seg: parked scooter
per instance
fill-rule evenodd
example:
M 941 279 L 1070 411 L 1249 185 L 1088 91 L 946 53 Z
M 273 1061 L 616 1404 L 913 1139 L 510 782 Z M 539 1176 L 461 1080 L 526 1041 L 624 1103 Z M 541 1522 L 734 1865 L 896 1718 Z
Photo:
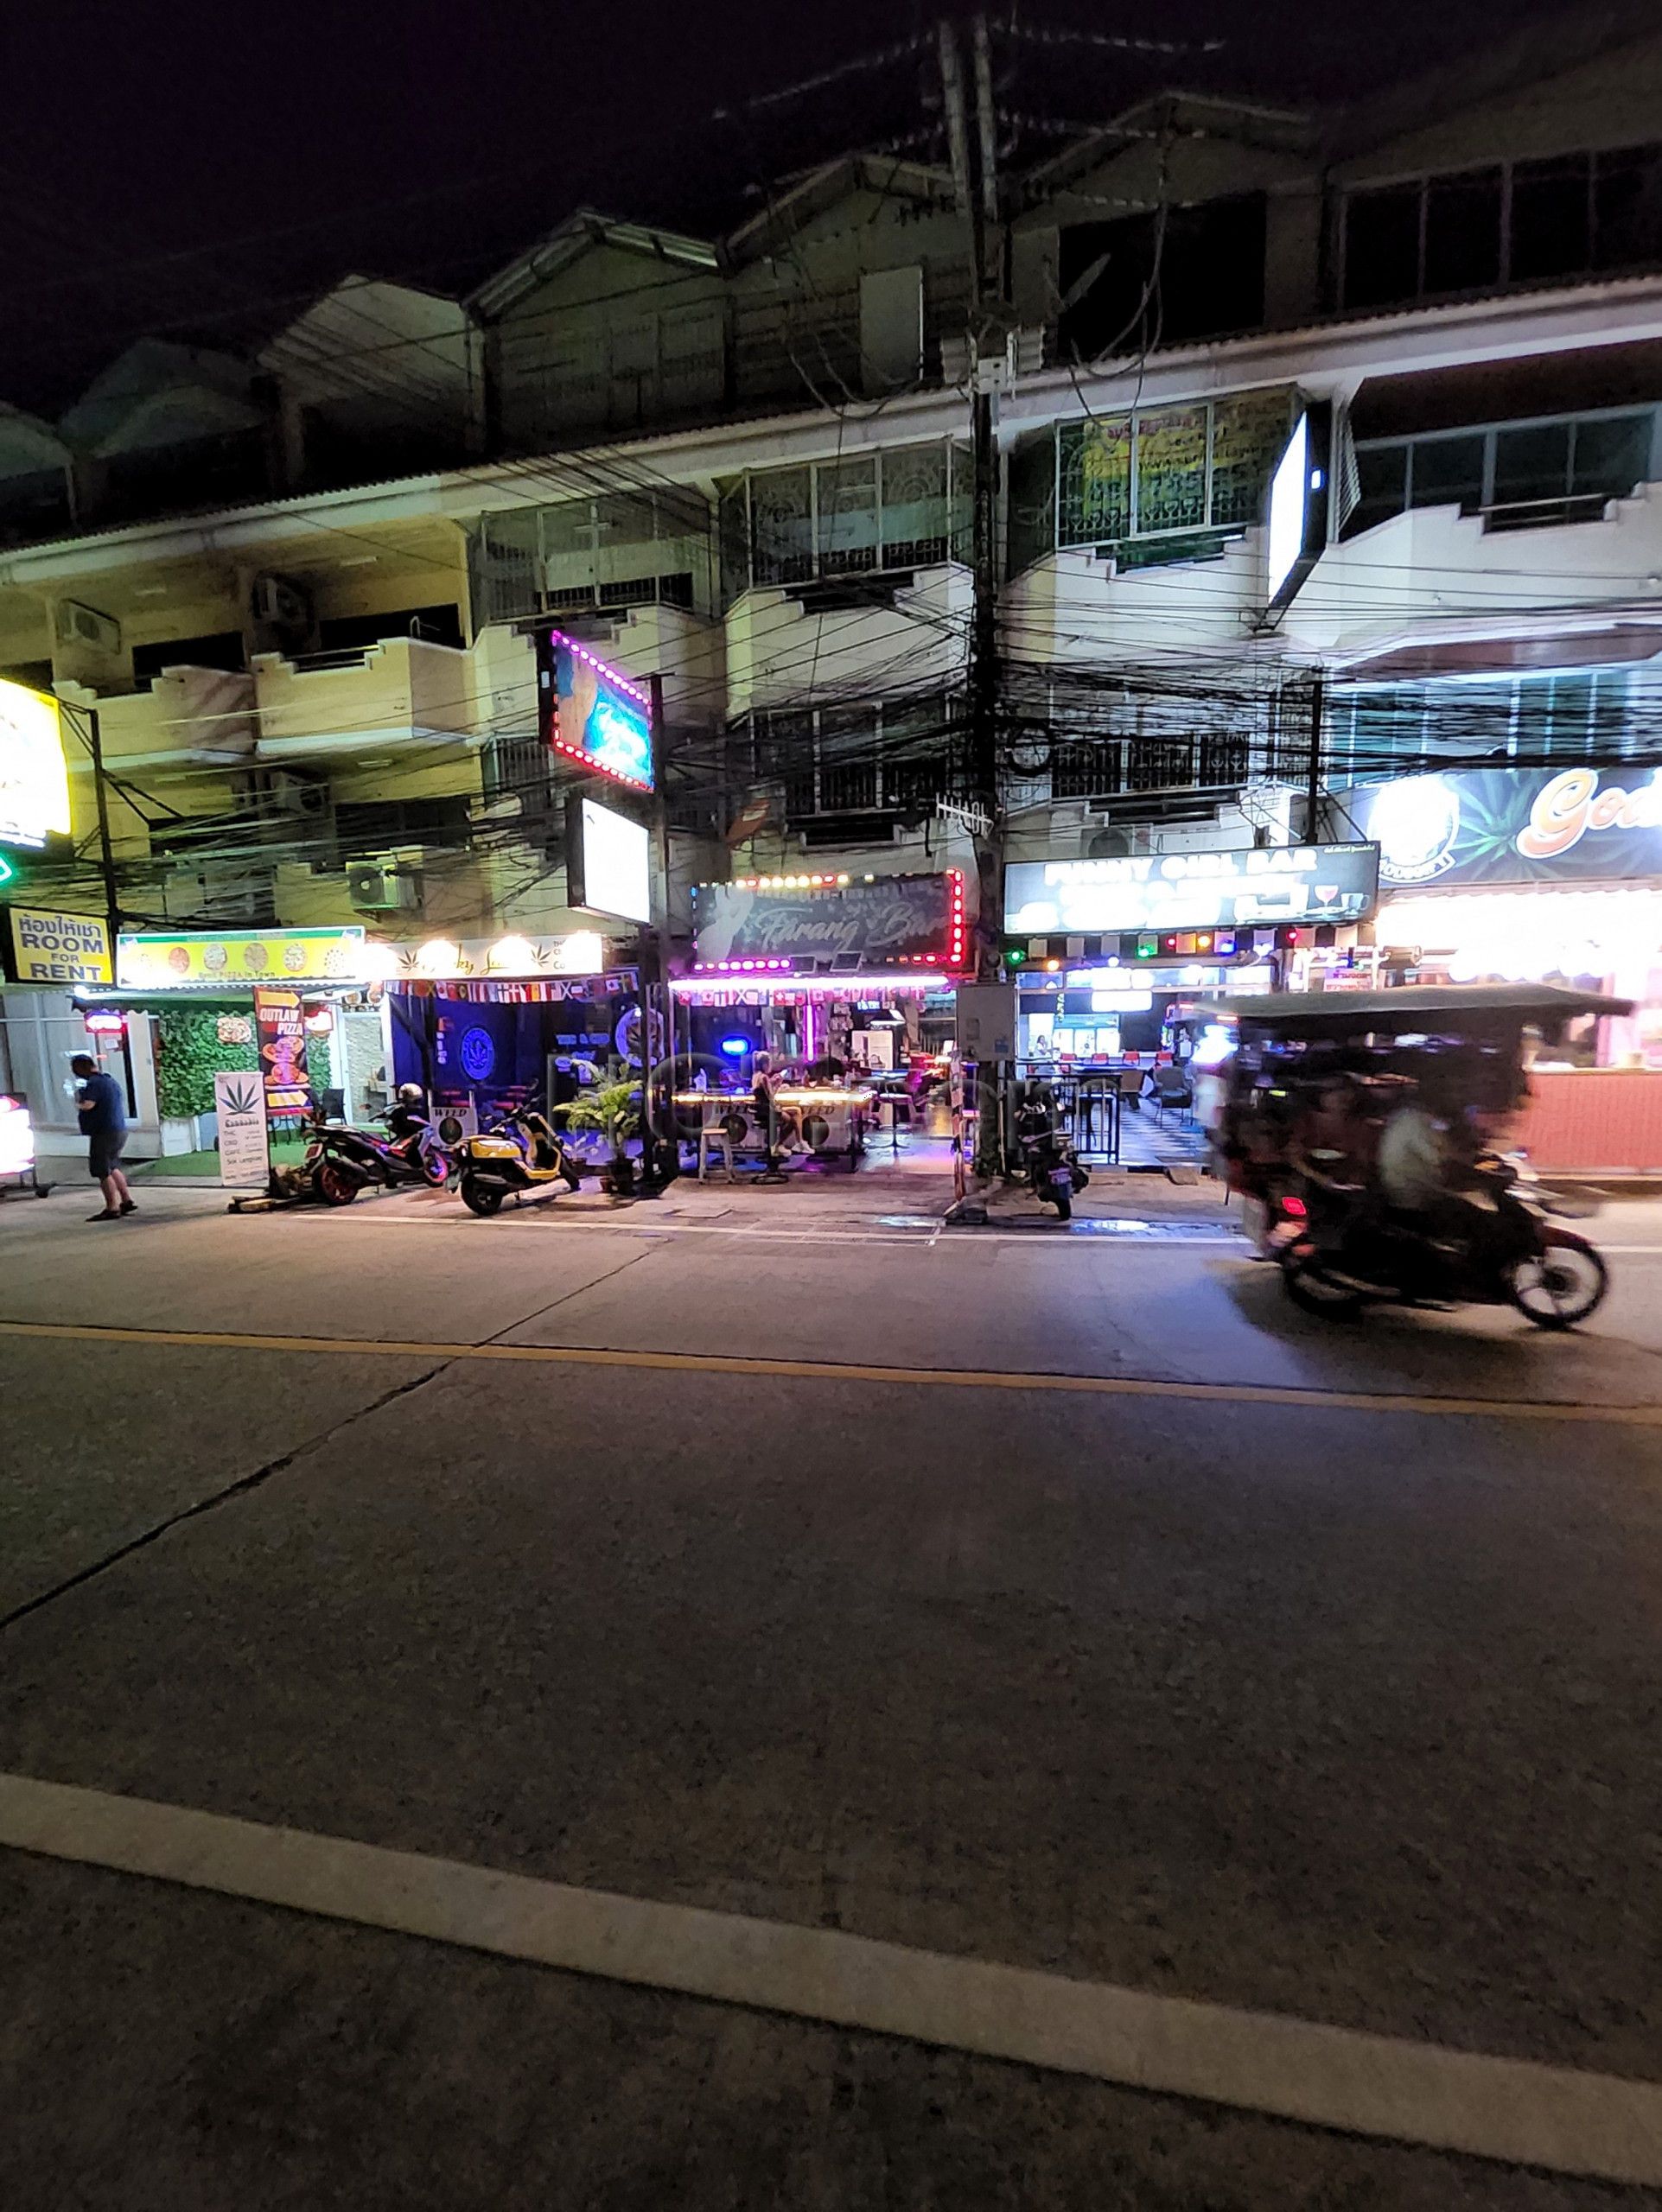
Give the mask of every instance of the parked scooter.
M 1014 1131 L 1023 1177 L 1036 1198 L 1055 1206 L 1063 1223 L 1071 1219 L 1073 1196 L 1088 1184 L 1088 1174 L 1057 1124 L 1053 1102 L 1047 1091 L 1030 1093 L 1016 1112 Z
M 309 1131 L 303 1171 L 316 1195 L 327 1205 L 347 1205 L 368 1185 L 444 1187 L 454 1167 L 453 1154 L 421 1110 L 422 1094 L 417 1085 L 403 1085 L 390 1112 L 386 1134 L 315 1118 Z
M 1464 1304 L 1511 1305 L 1541 1329 L 1557 1331 L 1586 1321 L 1602 1302 L 1609 1282 L 1606 1262 L 1587 1237 L 1550 1222 L 1545 1195 L 1525 1196 L 1517 1171 L 1505 1160 L 1487 1161 L 1459 1234 L 1452 1219 L 1432 1227 L 1411 1217 L 1364 1205 L 1345 1217 L 1325 1218 L 1326 1208 L 1316 1209 L 1301 1233 L 1283 1244 L 1278 1253 L 1287 1294 L 1301 1308 L 1335 1318 L 1383 1302 L 1444 1308 Z
M 562 1185 L 575 1192 L 582 1185 L 583 1166 L 542 1113 L 524 1103 L 513 1108 L 492 1128 L 464 1141 L 461 1148 L 460 1192 L 464 1205 L 475 1215 L 486 1218 L 497 1213 L 508 1196 L 518 1198 Z

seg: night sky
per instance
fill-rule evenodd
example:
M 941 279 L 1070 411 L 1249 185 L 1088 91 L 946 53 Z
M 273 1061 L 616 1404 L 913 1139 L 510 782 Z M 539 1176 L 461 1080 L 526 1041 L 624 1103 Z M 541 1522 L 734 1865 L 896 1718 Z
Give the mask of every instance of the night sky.
M 899 61 L 782 105 L 744 111 L 748 98 L 897 41 L 943 12 L 939 0 L 847 0 L 839 7 L 738 0 L 716 7 L 649 0 L 278 0 L 263 9 L 200 0 L 61 0 L 7 11 L 0 46 L 7 114 L 0 146 L 0 397 L 54 413 L 129 339 L 151 329 L 201 342 L 237 343 L 277 327 L 334 278 L 354 270 L 462 290 L 582 203 L 698 231 L 723 227 L 755 209 L 760 181 L 917 124 L 922 60 Z M 1011 108 L 1064 120 L 1091 119 L 1164 82 L 1184 81 L 1288 100 L 1336 101 L 1555 11 L 1551 0 L 1178 0 L 1111 10 L 1080 0 L 1047 0 L 1021 11 L 1023 20 L 1168 39 L 1224 39 L 1223 52 L 1188 60 L 1024 48 L 1000 90 Z

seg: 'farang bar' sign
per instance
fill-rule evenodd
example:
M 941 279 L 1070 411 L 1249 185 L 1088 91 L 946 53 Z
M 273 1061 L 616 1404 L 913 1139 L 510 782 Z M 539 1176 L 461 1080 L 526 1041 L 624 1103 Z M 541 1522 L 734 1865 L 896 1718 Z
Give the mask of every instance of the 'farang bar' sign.
M 720 968 L 747 957 L 804 966 L 844 963 L 951 964 L 961 950 L 960 895 L 950 872 L 877 878 L 818 888 L 779 890 L 748 883 L 697 886 L 694 909 L 697 961 L 701 968 Z

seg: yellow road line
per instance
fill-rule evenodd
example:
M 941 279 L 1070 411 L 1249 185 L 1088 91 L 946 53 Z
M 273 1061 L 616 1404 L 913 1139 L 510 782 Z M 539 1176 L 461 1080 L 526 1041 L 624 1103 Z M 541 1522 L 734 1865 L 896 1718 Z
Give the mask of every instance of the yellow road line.
M 0 1337 L 437 1361 L 480 1361 L 608 1368 L 915 1387 L 1173 1400 L 1210 1403 L 1580 1423 L 1646 1428 L 1662 1427 L 1662 1403 L 1607 1404 L 1439 1396 L 1289 1386 L 1041 1372 L 918 1368 L 748 1356 L 545 1345 L 368 1339 L 268 1333 L 154 1329 L 0 1319 Z
M 745 2006 L 1413 2145 L 1625 2183 L 1662 2184 L 1662 2086 L 1079 1980 L 824 1929 L 566 1885 L 473 1865 L 18 1776 L 0 1774 L 0 1846 L 647 1988 Z

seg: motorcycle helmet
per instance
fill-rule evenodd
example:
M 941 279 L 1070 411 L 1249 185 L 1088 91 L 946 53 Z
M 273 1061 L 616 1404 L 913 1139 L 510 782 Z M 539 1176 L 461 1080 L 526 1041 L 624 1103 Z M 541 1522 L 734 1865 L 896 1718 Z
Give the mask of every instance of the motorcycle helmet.
M 397 1094 L 399 1102 L 408 1105 L 419 1106 L 424 1103 L 424 1094 L 420 1085 L 411 1081 L 399 1085 Z

